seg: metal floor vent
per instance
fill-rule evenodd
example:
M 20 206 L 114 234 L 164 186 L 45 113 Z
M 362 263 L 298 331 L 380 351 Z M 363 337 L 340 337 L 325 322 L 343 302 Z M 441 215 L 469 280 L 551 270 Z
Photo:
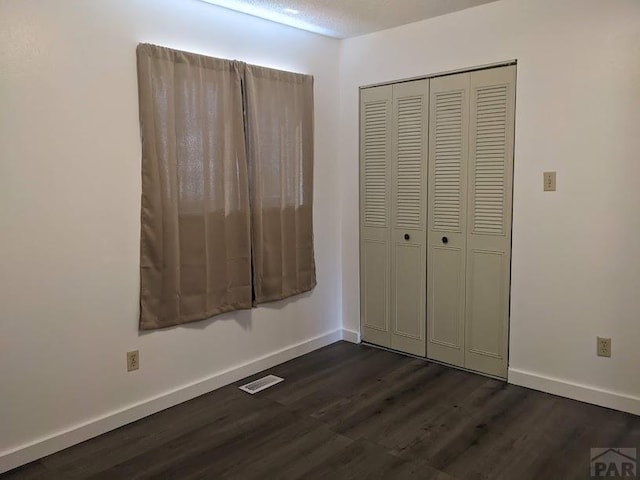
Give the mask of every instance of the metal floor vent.
M 246 392 L 250 394 L 254 394 L 270 387 L 285 380 L 274 375 L 269 375 L 239 387 L 239 389 Z

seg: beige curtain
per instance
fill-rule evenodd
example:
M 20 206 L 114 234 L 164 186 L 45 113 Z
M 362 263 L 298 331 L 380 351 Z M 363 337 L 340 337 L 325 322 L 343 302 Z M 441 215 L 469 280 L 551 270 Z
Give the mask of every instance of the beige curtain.
M 203 319 L 222 312 L 252 307 L 250 221 L 241 82 L 241 64 L 149 45 L 140 45 L 137 50 L 142 151 L 141 305 L 140 329 L 153 329 Z
M 304 75 L 247 65 L 245 71 L 245 111 L 250 185 L 253 267 L 255 303 L 261 303 L 280 299 L 310 290 L 316 285 L 312 220 L 313 176 L 313 76 Z

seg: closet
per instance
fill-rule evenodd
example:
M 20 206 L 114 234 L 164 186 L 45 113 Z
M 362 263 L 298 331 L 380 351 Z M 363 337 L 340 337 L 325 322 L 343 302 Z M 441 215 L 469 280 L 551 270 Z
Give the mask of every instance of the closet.
M 507 370 L 515 86 L 515 65 L 510 65 L 407 82 L 361 89 L 360 132 L 360 251 L 361 331 L 363 341 L 500 377 L 506 377 Z

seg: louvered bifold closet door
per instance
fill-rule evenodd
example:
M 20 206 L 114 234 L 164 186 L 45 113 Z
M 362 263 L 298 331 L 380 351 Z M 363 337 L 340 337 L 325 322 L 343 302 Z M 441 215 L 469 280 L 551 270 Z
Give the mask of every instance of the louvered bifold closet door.
M 464 365 L 465 259 L 466 249 L 466 198 L 468 143 L 468 109 L 469 73 L 433 78 L 430 87 L 429 154 L 429 177 L 428 198 L 429 212 L 427 278 L 427 354 L 429 358 L 460 366 Z
M 511 221 L 515 86 L 516 66 L 508 66 L 471 73 L 469 152 L 467 267 L 465 344 L 466 348 L 465 367 L 502 377 L 507 377 L 508 326 L 510 271 Z
M 391 347 L 397 350 L 425 357 L 426 341 L 426 194 L 426 169 L 427 165 L 429 81 L 425 79 L 393 85 L 392 176 L 392 229 L 391 280 Z
M 391 347 L 390 311 L 391 225 L 391 151 L 392 85 L 362 89 L 360 103 L 360 264 L 361 332 L 363 340 L 374 344 Z

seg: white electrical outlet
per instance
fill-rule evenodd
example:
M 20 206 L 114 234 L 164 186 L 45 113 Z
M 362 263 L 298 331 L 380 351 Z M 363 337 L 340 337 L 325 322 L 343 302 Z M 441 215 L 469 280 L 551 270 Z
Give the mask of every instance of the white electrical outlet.
M 140 369 L 139 368 L 139 352 L 140 351 L 137 350 L 133 351 L 127 352 L 127 371 L 129 372 Z
M 611 338 L 597 337 L 597 355 L 603 357 L 611 357 Z

